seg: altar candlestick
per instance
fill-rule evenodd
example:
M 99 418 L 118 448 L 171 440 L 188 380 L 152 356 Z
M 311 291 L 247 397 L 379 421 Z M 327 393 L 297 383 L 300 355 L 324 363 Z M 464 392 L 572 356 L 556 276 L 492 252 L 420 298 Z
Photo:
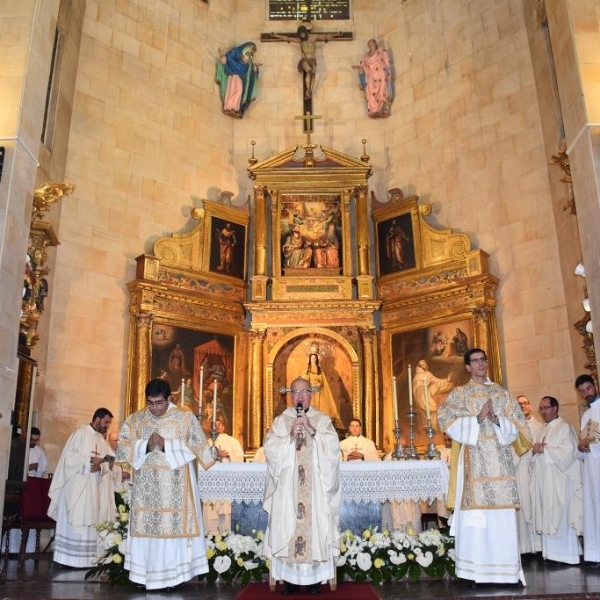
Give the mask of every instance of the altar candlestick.
M 423 382 L 425 399 L 426 407 L 426 412 L 428 421 L 429 421 L 431 417 L 430 413 L 429 398 L 429 393 L 427 379 L 426 377 L 423 377 Z
M 217 412 L 217 380 L 218 379 L 214 378 L 213 383 L 214 386 L 213 391 L 213 411 L 212 420 L 214 426 L 216 424 Z
M 393 409 L 394 419 L 397 423 L 398 420 L 397 391 L 397 389 L 396 378 L 392 376 L 392 383 Z
M 199 404 L 198 414 L 201 418 L 202 414 L 203 390 L 204 378 L 204 366 L 202 365 L 200 369 L 199 386 L 199 390 L 198 394 Z
M 185 401 L 185 379 L 183 378 L 181 379 L 180 396 L 180 406 L 183 408 Z
M 409 397 L 409 410 L 412 411 L 413 409 L 413 400 L 412 379 L 412 373 L 411 366 L 409 363 L 408 368 L 408 375 Z

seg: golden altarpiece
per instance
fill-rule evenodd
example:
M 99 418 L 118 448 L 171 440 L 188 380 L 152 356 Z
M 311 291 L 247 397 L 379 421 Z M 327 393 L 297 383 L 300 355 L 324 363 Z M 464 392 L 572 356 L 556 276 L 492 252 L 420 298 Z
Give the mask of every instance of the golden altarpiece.
M 253 182 L 253 201 L 250 211 L 207 200 L 192 210 L 193 229 L 157 239 L 152 254 L 138 257 L 136 280 L 128 284 L 131 314 L 128 365 L 128 413 L 144 406 L 144 384 L 154 376 L 170 380 L 174 401 L 202 414 L 205 431 L 215 409 L 231 432 L 251 451 L 259 447 L 272 420 L 288 406 L 285 390 L 296 376 L 304 376 L 320 388 L 313 403 L 331 416 L 341 436 L 354 416 L 362 419 L 364 434 L 388 451 L 393 445 L 392 373 L 398 385 L 397 409 L 402 413 L 409 364 L 428 359 L 431 371 L 441 371 L 448 382 L 457 376 L 461 345 L 479 345 L 491 353 L 491 377 L 500 377 L 494 309 L 497 280 L 488 273 L 486 253 L 471 248 L 468 236 L 434 228 L 424 220 L 431 208 L 392 189 L 390 201 L 381 205 L 367 187 L 371 171 L 368 156 L 354 158 L 327 147 L 308 142 L 261 161 L 251 158 L 248 173 Z M 441 402 L 444 394 L 443 385 L 433 400 Z

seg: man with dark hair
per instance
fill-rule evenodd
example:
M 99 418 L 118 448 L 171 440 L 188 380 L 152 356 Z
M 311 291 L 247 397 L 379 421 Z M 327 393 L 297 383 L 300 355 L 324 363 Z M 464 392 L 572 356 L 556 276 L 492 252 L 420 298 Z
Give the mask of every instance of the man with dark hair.
M 313 389 L 306 379 L 299 377 L 292 382 L 290 392 L 293 404 L 274 420 L 265 440 L 264 449 L 267 461 L 267 476 L 263 506 L 270 517 L 264 539 L 263 554 L 271 563 L 270 571 L 272 579 L 284 581 L 283 595 L 296 594 L 299 585 L 307 585 L 309 594 L 319 594 L 322 582 L 335 579 L 336 558 L 339 554 L 339 514 L 341 489 L 339 475 L 340 449 L 338 437 L 330 417 L 312 407 Z
M 40 430 L 36 427 L 32 427 L 30 433 L 29 457 L 28 462 L 28 476 L 42 478 L 47 470 L 48 464 L 44 450 L 39 447 L 39 443 L 41 434 Z
M 109 467 L 113 453 L 108 446 L 104 437 L 113 419 L 112 413 L 106 407 L 95 410 L 91 423 L 80 427 L 69 437 L 61 454 L 49 491 L 50 503 L 47 515 L 56 520 L 54 547 L 54 561 L 71 567 L 88 568 L 96 565 L 98 554 L 98 547 L 96 526 L 102 521 L 110 518 L 114 510 L 114 500 L 111 506 L 106 506 L 100 499 L 109 495 L 103 493 L 103 486 L 108 484 L 110 478 Z
M 461 447 L 456 467 L 451 474 L 456 487 L 448 493 L 448 505 L 455 509 L 450 532 L 456 539 L 456 575 L 480 583 L 525 583 L 520 561 L 515 510 L 519 505 L 519 501 L 511 446 L 520 435 L 531 442 L 523 413 L 516 401 L 507 390 L 487 378 L 487 354 L 481 348 L 473 348 L 464 355 L 464 363 L 472 378 L 467 384 L 453 389 L 438 410 L 438 424 Z
M 581 549 L 578 536 L 582 533 L 582 494 L 581 465 L 577 455 L 578 438 L 572 426 L 558 416 L 559 404 L 556 398 L 545 395 L 540 402 L 539 409 L 545 423 L 544 427 L 536 432 L 531 458 L 533 502 L 533 524 L 535 532 L 541 535 L 542 554 L 544 559 L 570 564 L 579 564 Z
M 593 378 L 587 374 L 582 374 L 575 380 L 575 386 L 588 406 L 581 419 L 578 449 L 583 460 L 583 519 L 584 561 L 591 563 L 600 563 L 600 514 L 597 507 L 600 503 L 600 433 L 600 405 L 597 388 Z
M 149 590 L 171 588 L 209 571 L 208 567 L 197 482 L 197 460 L 203 468 L 211 467 L 213 461 L 207 441 L 195 415 L 173 404 L 169 382 L 162 379 L 153 379 L 145 386 L 146 407 L 128 416 L 120 430 L 117 451 L 117 461 L 129 463 L 133 469 L 129 541 L 125 557 L 125 565 L 131 581 Z
M 349 436 L 340 443 L 340 448 L 342 455 L 342 460 L 347 461 L 359 460 L 366 461 L 378 461 L 380 458 L 376 448 L 374 442 L 370 440 L 362 435 L 362 422 L 355 418 L 351 420 L 349 427 Z

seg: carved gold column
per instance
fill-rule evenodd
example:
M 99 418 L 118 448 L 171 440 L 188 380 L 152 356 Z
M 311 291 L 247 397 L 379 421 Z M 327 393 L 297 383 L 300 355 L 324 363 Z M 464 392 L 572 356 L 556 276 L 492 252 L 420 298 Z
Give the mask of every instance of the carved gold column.
M 474 336 L 475 346 L 484 350 L 488 357 L 488 376 L 495 382 L 501 384 L 502 378 L 500 360 L 500 354 L 497 339 L 496 322 L 494 316 L 494 309 L 489 306 L 478 307 L 473 310 L 474 320 Z
M 266 300 L 267 280 L 268 280 L 266 268 L 267 262 L 267 238 L 266 215 L 266 206 L 265 187 L 256 185 L 254 188 L 254 272 L 251 280 L 253 301 Z
M 151 360 L 152 356 L 151 347 L 151 341 L 152 329 L 154 314 L 147 312 L 140 312 L 135 315 L 135 319 L 136 335 L 135 333 L 136 346 L 134 356 L 134 363 L 132 366 L 133 378 L 127 414 L 137 411 L 145 406 L 145 398 L 144 393 L 145 387 L 151 376 Z
M 21 308 L 20 333 L 20 343 L 27 347 L 26 353 L 29 354 L 29 349 L 34 347 L 39 339 L 38 326 L 43 313 L 45 300 L 49 293 L 49 285 L 48 276 L 50 271 L 47 265 L 48 258 L 47 247 L 58 246 L 59 242 L 51 224 L 43 219 L 45 213 L 49 211 L 61 198 L 72 193 L 75 189 L 73 185 L 66 183 L 47 183 L 36 188 L 34 193 L 28 250 L 28 260 L 25 268 L 24 291 Z
M 263 413 L 262 407 L 263 397 L 263 345 L 265 338 L 266 330 L 254 330 L 249 332 L 249 336 L 251 341 L 251 361 L 249 377 L 250 385 L 250 403 L 246 425 L 248 433 L 248 449 L 258 449 L 262 445 Z
M 375 332 L 373 329 L 361 327 L 360 330 L 363 348 L 363 388 L 362 393 L 364 412 L 363 417 L 364 435 L 370 439 L 375 439 L 376 433 L 376 422 L 375 389 L 375 363 L 374 344 Z
M 355 190 L 356 196 L 356 216 L 357 238 L 357 275 L 358 299 L 372 299 L 373 295 L 373 278 L 370 273 L 370 250 L 369 230 L 368 226 L 369 222 L 367 191 L 367 186 L 360 186 Z

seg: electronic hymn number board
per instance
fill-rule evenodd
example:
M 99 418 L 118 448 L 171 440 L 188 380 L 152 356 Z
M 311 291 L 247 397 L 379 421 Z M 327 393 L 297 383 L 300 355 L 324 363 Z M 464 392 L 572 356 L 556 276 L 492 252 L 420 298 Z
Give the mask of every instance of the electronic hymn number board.
M 269 0 L 269 20 L 303 20 L 308 19 L 312 21 L 323 20 L 350 20 L 350 0 L 275 0 Z M 310 18 L 309 15 L 309 4 L 310 6 Z

